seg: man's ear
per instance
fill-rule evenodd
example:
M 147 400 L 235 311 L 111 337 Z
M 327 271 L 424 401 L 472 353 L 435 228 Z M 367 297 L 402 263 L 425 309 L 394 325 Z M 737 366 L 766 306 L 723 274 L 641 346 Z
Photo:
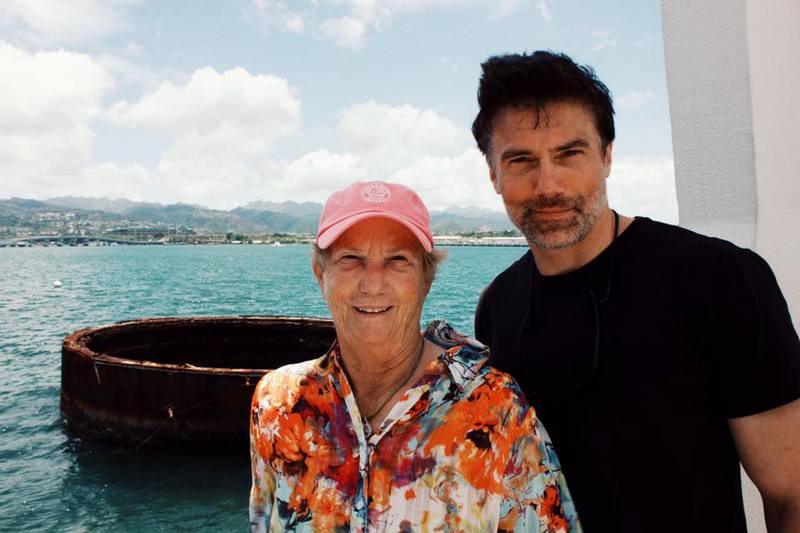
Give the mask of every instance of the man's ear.
M 603 161 L 605 169 L 604 173 L 606 178 L 610 175 L 612 163 L 612 153 L 613 143 L 609 142 L 606 147 L 603 156 Z
M 497 194 L 501 193 L 497 176 L 493 165 L 487 160 L 488 165 L 489 169 L 489 177 L 494 189 Z

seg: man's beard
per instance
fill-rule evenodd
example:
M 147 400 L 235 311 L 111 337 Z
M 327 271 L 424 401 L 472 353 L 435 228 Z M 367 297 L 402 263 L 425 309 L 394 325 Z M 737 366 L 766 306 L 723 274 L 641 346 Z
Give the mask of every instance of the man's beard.
M 542 249 L 560 249 L 572 246 L 586 238 L 607 206 L 606 188 L 604 179 L 598 188 L 589 196 L 568 197 L 562 194 L 546 197 L 541 197 L 528 201 L 513 205 L 506 204 L 507 211 L 512 221 L 519 229 L 529 242 Z M 553 208 L 562 209 L 572 209 L 574 215 L 562 220 L 536 220 L 536 210 Z

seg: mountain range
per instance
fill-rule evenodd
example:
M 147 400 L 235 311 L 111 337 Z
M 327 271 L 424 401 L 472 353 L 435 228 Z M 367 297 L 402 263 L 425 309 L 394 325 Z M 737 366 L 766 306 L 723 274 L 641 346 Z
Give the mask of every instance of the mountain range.
M 197 232 L 232 232 L 249 234 L 266 233 L 315 233 L 323 204 L 311 202 L 283 202 L 255 201 L 228 211 L 181 203 L 167 205 L 123 199 L 66 196 L 47 199 L 43 201 L 15 198 L 0 201 L 0 227 L 26 227 L 41 226 L 43 217 L 73 212 L 79 219 L 103 222 L 105 226 L 117 223 L 121 226 L 158 225 L 189 228 Z M 479 231 L 508 231 L 514 229 L 504 213 L 471 207 L 451 207 L 444 210 L 431 212 L 431 225 L 434 232 L 440 234 Z

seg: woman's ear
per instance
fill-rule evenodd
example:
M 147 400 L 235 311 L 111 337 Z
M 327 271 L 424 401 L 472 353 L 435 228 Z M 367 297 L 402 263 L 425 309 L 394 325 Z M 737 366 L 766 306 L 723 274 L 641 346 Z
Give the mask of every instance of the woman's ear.
M 312 259 L 312 269 L 319 285 L 321 290 L 324 289 L 323 272 L 323 270 L 319 262 Z

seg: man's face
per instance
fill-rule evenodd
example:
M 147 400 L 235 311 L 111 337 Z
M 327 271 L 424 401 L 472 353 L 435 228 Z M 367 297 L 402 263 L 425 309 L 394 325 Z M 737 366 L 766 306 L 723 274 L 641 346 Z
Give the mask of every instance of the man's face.
M 499 113 L 493 124 L 490 159 L 490 177 L 496 192 L 502 196 L 509 217 L 524 235 L 530 244 L 542 249 L 556 249 L 569 247 L 581 241 L 590 233 L 598 218 L 607 207 L 605 180 L 609 174 L 611 162 L 611 144 L 601 151 L 601 140 L 590 114 L 583 105 L 567 102 L 546 105 L 538 115 L 532 110 L 507 108 Z

